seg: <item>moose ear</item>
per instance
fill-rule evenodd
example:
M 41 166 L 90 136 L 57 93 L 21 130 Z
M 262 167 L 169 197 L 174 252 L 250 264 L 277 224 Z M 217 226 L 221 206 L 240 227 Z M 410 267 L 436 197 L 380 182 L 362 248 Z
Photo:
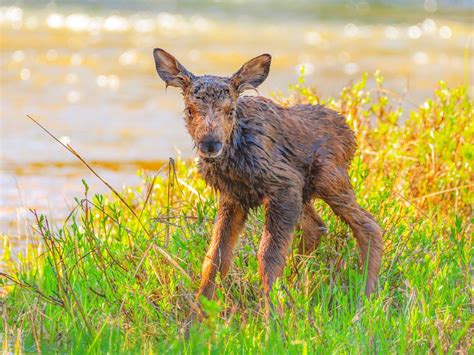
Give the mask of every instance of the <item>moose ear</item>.
M 176 58 L 164 50 L 159 48 L 155 48 L 153 52 L 155 63 L 156 69 L 158 74 L 165 82 L 167 87 L 170 86 L 179 87 L 184 91 L 194 77 L 194 75 L 190 72 L 181 64 L 180 64 Z
M 231 79 L 237 91 L 241 94 L 244 90 L 251 89 L 256 89 L 267 77 L 269 73 L 271 61 L 271 56 L 268 54 L 263 54 L 259 56 L 252 59 L 244 64 L 236 73 L 232 75 Z

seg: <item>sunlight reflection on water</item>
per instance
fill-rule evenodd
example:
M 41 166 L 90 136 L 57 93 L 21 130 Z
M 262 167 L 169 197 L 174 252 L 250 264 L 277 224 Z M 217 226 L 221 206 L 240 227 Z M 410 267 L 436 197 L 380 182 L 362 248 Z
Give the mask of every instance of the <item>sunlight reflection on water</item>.
M 192 146 L 180 119 L 182 107 L 180 94 L 171 88 L 165 92 L 163 83 L 156 76 L 151 53 L 152 48 L 160 46 L 175 54 L 187 68 L 197 73 L 231 74 L 247 59 L 264 52 L 273 54 L 272 73 L 259 92 L 266 95 L 274 91 L 286 92 L 289 83 L 295 83 L 303 65 L 307 83 L 316 85 L 323 96 L 335 95 L 345 85 L 366 71 L 372 73 L 379 68 L 386 79 L 387 87 L 398 92 L 405 92 L 410 101 L 419 102 L 431 94 L 439 78 L 457 86 L 473 74 L 472 55 L 465 59 L 466 48 L 472 48 L 472 29 L 469 23 L 452 20 L 458 16 L 438 16 L 436 2 L 425 2 L 425 12 L 415 14 L 408 12 L 396 19 L 385 18 L 386 12 L 373 15 L 370 21 L 358 21 L 354 18 L 310 18 L 308 14 L 253 17 L 241 12 L 223 16 L 213 8 L 200 8 L 196 11 L 130 10 L 111 11 L 106 8 L 63 8 L 58 6 L 39 8 L 5 6 L 0 8 L 1 47 L 0 51 L 2 139 L 0 183 L 1 193 L 0 200 L 1 232 L 18 233 L 16 221 L 31 206 L 46 212 L 53 210 L 55 217 L 62 218 L 67 212 L 67 201 L 80 193 L 82 176 L 95 181 L 80 165 L 74 164 L 71 156 L 24 117 L 28 112 L 36 117 L 57 135 L 68 139 L 87 159 L 115 164 L 117 171 L 103 165 L 102 170 L 116 187 L 135 182 L 136 161 L 155 161 L 175 157 L 179 150 L 184 157 L 192 157 Z M 63 164 L 37 168 L 37 162 Z M 92 184 L 94 191 L 105 191 L 97 184 Z

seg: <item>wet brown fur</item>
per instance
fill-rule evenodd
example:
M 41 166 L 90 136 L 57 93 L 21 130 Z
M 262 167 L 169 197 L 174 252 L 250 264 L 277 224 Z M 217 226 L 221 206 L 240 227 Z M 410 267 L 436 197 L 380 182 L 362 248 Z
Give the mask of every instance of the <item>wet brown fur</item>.
M 265 209 L 265 225 L 258 253 L 259 270 L 268 310 L 268 296 L 274 282 L 282 273 L 293 239 L 293 232 L 297 226 L 302 230 L 300 252 L 309 253 L 316 248 L 327 227 L 313 208 L 312 201 L 317 198 L 324 200 L 351 228 L 361 251 L 361 259 L 368 272 L 366 290 L 367 297 L 374 291 L 380 266 L 383 246 L 381 230 L 371 214 L 360 207 L 356 200 L 349 178 L 348 169 L 356 147 L 355 137 L 341 115 L 320 105 L 296 105 L 292 107 L 283 107 L 264 97 L 239 96 L 244 90 L 257 87 L 267 77 L 271 59 L 270 55 L 262 55 L 248 62 L 230 78 L 211 76 L 196 76 L 187 71 L 174 57 L 160 49 L 155 49 L 154 55 L 158 73 L 168 85 L 180 87 L 184 96 L 186 126 L 200 154 L 199 169 L 206 182 L 220 192 L 219 210 L 210 245 L 203 264 L 201 285 L 198 294 L 211 299 L 214 295 L 216 273 L 225 276 L 231 264 L 232 253 L 245 222 L 249 210 L 263 204 Z M 199 151 L 200 144 L 207 140 L 223 143 L 222 151 L 217 157 L 208 157 Z

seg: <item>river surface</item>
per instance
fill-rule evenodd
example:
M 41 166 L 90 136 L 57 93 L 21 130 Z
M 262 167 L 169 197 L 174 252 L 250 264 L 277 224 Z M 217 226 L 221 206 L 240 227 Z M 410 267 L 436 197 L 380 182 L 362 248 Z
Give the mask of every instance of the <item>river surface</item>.
M 87 180 L 93 192 L 102 192 L 106 189 L 67 151 L 26 118 L 26 114 L 32 115 L 57 136 L 68 142 L 116 188 L 137 183 L 136 171 L 143 166 L 151 173 L 164 161 L 171 157 L 192 158 L 192 146 L 181 119 L 182 105 L 180 94 L 172 88 L 165 91 L 163 82 L 156 75 L 152 55 L 153 47 L 162 47 L 172 53 L 190 70 L 197 74 L 210 73 L 229 76 L 247 60 L 262 53 L 272 53 L 273 59 L 270 76 L 260 89 L 260 94 L 288 93 L 288 85 L 296 82 L 304 65 L 306 82 L 317 87 L 322 96 L 336 95 L 343 86 L 361 77 L 362 72 L 374 73 L 379 68 L 383 74 L 388 88 L 404 95 L 401 105 L 418 104 L 431 96 L 438 80 L 443 79 L 452 86 L 462 84 L 468 79 L 473 83 L 473 13 L 470 1 L 419 1 L 414 8 L 409 1 L 379 2 L 377 6 L 365 1 L 338 2 L 298 1 L 292 2 L 276 1 L 116 1 L 62 1 L 52 2 L 32 1 L 0 2 L 1 144 L 0 197 L 0 230 L 21 250 L 29 233 L 30 208 L 35 208 L 56 220 L 64 219 L 73 203 L 73 196 L 80 196 L 83 190 L 81 179 Z

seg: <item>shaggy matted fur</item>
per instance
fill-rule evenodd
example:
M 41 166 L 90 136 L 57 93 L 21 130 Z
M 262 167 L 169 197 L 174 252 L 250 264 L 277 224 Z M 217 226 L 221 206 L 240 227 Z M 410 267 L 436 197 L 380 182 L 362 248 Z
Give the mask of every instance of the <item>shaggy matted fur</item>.
M 249 61 L 230 78 L 206 75 L 197 77 L 184 68 L 173 56 L 161 49 L 154 49 L 154 57 L 158 73 L 167 85 L 180 87 L 184 96 L 186 125 L 200 156 L 199 169 L 206 182 L 220 192 L 220 206 L 209 249 L 203 264 L 202 279 L 198 294 L 211 298 L 214 294 L 216 273 L 220 272 L 224 277 L 230 267 L 233 249 L 245 222 L 249 209 L 264 204 L 266 220 L 258 254 L 259 270 L 262 281 L 268 312 L 269 304 L 268 295 L 274 282 L 282 273 L 293 238 L 293 232 L 298 224 L 303 232 L 299 251 L 309 253 L 315 248 L 326 229 L 324 223 L 313 208 L 312 202 L 316 197 L 324 200 L 352 229 L 359 246 L 363 263 L 367 262 L 368 270 L 366 289 L 367 296 L 374 291 L 380 266 L 383 246 L 381 230 L 372 216 L 357 204 L 348 174 L 348 169 L 354 154 L 356 144 L 354 136 L 343 117 L 331 110 L 319 105 L 298 105 L 291 107 L 282 107 L 270 100 L 263 97 L 240 96 L 245 89 L 254 89 L 264 81 L 268 75 L 271 61 L 270 55 L 264 54 Z

